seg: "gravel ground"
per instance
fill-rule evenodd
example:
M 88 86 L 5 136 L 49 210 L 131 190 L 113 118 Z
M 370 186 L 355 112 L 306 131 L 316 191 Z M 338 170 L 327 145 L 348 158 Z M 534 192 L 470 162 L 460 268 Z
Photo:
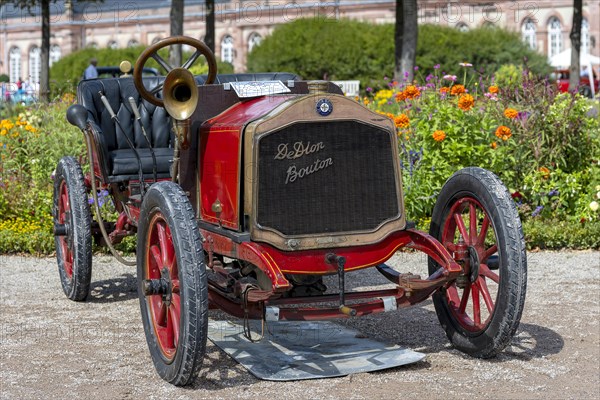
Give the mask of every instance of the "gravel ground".
M 176 388 L 162 381 L 155 373 L 147 348 L 140 320 L 134 269 L 122 266 L 108 256 L 94 258 L 93 290 L 86 303 L 75 303 L 66 299 L 61 290 L 55 260 L 0 256 L 0 399 L 99 398 L 109 399 L 268 398 L 312 399 L 333 398 L 397 398 L 418 399 L 431 398 L 460 399 L 469 398 L 600 399 L 600 252 L 540 252 L 529 254 L 529 278 L 526 304 L 520 328 L 510 348 L 493 360 L 473 359 L 452 348 L 438 323 L 431 300 L 410 309 L 343 322 L 375 339 L 408 347 L 428 354 L 424 361 L 408 366 L 372 373 L 359 374 L 340 378 L 280 383 L 258 380 L 209 342 L 200 378 L 189 388 Z M 423 254 L 400 254 L 392 262 L 404 272 L 424 273 L 426 260 Z M 386 282 L 374 270 L 350 274 L 347 281 L 356 288 L 364 288 Z M 212 318 L 224 318 L 219 313 L 211 312 Z

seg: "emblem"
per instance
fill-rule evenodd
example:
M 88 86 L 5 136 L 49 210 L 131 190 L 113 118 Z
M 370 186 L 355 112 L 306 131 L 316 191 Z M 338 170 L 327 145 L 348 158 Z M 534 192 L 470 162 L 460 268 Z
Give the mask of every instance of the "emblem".
M 316 105 L 316 109 L 318 113 L 322 116 L 328 116 L 333 110 L 333 104 L 327 99 L 323 98 L 318 101 Z

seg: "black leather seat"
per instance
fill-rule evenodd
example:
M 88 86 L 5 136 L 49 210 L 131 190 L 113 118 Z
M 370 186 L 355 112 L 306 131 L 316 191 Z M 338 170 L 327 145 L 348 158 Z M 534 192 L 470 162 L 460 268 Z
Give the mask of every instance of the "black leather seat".
M 164 109 L 151 104 L 141 98 L 134 85 L 132 77 L 85 80 L 80 82 L 78 88 L 78 102 L 88 110 L 88 121 L 91 125 L 98 155 L 98 160 L 103 171 L 103 179 L 108 182 L 120 182 L 138 178 L 138 164 L 137 159 L 126 138 L 132 142 L 142 161 L 142 169 L 146 179 L 150 178 L 153 171 L 153 162 L 150 149 L 151 145 L 156 158 L 158 178 L 166 178 L 170 177 L 170 166 L 172 162 L 174 137 L 171 128 L 170 118 Z M 215 83 L 220 84 L 239 81 L 290 80 L 299 80 L 298 76 L 290 73 L 262 73 L 258 74 L 218 74 Z M 133 97 L 138 107 L 142 123 L 150 141 L 150 144 L 145 140 L 140 125 L 136 122 L 128 98 Z M 101 100 L 100 92 L 104 93 L 119 120 L 121 127 L 116 125 Z M 146 88 L 150 89 L 163 82 L 164 77 L 145 77 L 144 82 Z M 197 84 L 204 84 L 207 76 L 195 76 Z

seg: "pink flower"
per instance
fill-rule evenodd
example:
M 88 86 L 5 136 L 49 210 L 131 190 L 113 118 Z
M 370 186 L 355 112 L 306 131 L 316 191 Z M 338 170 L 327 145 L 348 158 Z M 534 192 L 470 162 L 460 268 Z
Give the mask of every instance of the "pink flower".
M 458 64 L 461 66 L 464 67 L 472 67 L 473 65 L 471 63 L 463 62 Z
M 443 78 L 444 79 L 451 81 L 456 81 L 457 77 L 456 75 L 444 75 Z

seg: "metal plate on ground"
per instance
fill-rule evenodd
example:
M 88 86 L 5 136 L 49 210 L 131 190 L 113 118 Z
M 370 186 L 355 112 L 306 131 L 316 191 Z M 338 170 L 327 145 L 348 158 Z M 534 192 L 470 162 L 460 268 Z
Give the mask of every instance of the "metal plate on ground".
M 331 322 L 269 322 L 265 330 L 265 337 L 259 342 L 253 343 L 244 337 L 242 325 L 228 321 L 219 321 L 209 320 L 208 338 L 256 377 L 263 380 L 282 381 L 312 379 L 344 376 L 349 374 L 375 371 L 413 363 L 421 361 L 426 355 L 395 345 L 388 345 L 363 337 L 359 332 Z M 260 324 L 252 320 L 253 337 L 259 337 Z

